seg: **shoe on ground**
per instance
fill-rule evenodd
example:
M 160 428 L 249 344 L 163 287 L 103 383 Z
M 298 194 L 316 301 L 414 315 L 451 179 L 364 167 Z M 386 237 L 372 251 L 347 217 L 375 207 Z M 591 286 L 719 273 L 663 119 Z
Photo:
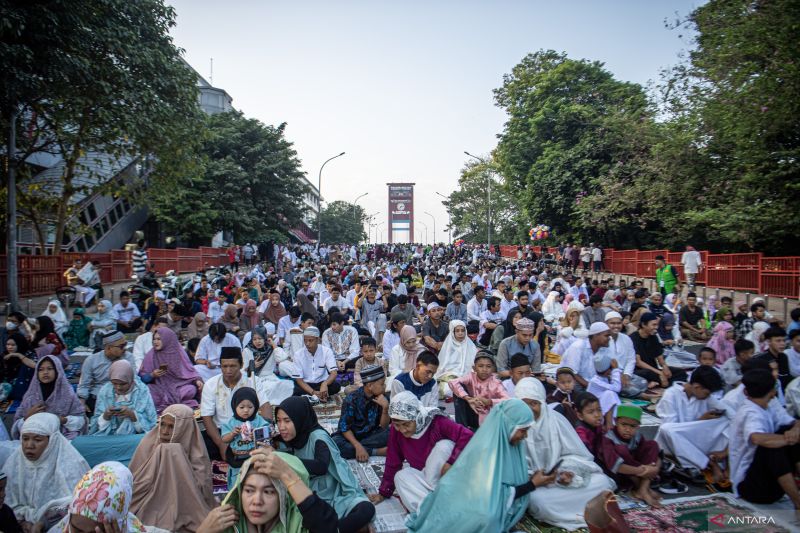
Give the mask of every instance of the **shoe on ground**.
M 672 495 L 683 494 L 689 490 L 687 485 L 678 481 L 673 479 L 666 483 L 661 484 L 658 488 L 658 491 L 664 494 Z

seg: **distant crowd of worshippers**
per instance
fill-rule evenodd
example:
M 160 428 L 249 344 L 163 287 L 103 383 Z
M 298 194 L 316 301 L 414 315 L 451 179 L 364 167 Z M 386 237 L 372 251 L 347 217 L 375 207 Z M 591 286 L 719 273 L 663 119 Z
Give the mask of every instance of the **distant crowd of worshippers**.
M 694 294 L 648 292 L 641 284 L 589 279 L 532 261 L 505 262 L 480 247 L 393 246 L 389 260 L 365 260 L 365 249 L 352 246 L 282 248 L 276 265 L 230 271 L 217 289 L 199 277 L 181 298 L 166 302 L 158 291 L 142 313 L 124 292 L 117 304 L 100 300 L 94 313 L 77 307 L 69 320 L 57 301 L 50 302 L 44 314 L 32 319 L 13 312 L 3 330 L 2 392 L 18 405 L 3 447 L 1 531 L 91 531 L 112 520 L 121 531 L 244 531 L 255 524 L 263 531 L 360 531 L 374 519 L 375 505 L 396 495 L 409 511 L 409 531 L 508 531 L 527 513 L 542 521 L 568 530 L 587 526 L 584 509 L 593 498 L 617 489 L 656 507 L 664 495 L 685 493 L 687 481 L 705 483 L 754 503 L 771 503 L 787 495 L 800 509 L 795 479 L 800 437 L 800 309 L 793 310 L 788 325 L 767 314 L 764 303 L 703 305 Z M 372 456 L 385 456 L 385 471 L 378 493 L 365 495 L 348 464 L 350 458 L 365 463 Z M 654 441 L 641 435 L 643 410 L 628 401 L 633 398 L 652 398 L 660 424 Z M 342 412 L 333 435 L 320 425 L 314 408 L 340 395 Z M 212 461 L 228 463 L 228 492 L 221 503 L 212 493 Z M 70 382 L 70 355 L 76 347 L 97 349 L 83 361 L 77 386 Z M 696 356 L 681 335 L 704 344 Z M 103 497 L 86 496 L 103 487 Z

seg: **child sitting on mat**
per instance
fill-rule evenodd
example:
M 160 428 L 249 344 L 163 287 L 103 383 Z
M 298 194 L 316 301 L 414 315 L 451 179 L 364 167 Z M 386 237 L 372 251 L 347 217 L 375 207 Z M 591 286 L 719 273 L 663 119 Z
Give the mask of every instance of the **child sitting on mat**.
M 650 489 L 651 481 L 657 477 L 660 467 L 657 445 L 645 444 L 635 440 L 641 416 L 641 409 L 623 410 L 626 415 L 622 421 L 630 423 L 614 427 L 611 431 L 620 433 L 619 446 L 603 432 L 603 416 L 598 398 L 590 393 L 585 392 L 578 395 L 575 402 L 579 421 L 576 430 L 582 441 L 595 458 L 595 462 L 601 466 L 606 474 L 617 482 L 620 487 L 633 487 L 631 495 L 654 507 L 660 507 L 660 497 Z M 637 450 L 635 455 L 631 451 L 631 445 Z M 635 419 L 637 410 L 639 420 Z M 653 441 L 643 441 L 649 444 Z
M 493 358 L 486 352 L 478 352 L 475 357 L 473 365 L 473 370 L 464 376 L 448 382 L 455 398 L 455 406 L 456 422 L 476 431 L 486 417 L 493 406 L 502 401 L 510 398 L 502 384 L 495 375 L 496 368 Z

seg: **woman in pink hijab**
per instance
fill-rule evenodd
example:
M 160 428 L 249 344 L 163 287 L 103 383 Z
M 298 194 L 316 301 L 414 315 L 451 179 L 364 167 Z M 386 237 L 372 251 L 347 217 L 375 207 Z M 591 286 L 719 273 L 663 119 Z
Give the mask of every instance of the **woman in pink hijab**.
M 146 354 L 139 372 L 142 381 L 148 384 L 156 409 L 159 414 L 167 407 L 174 404 L 183 404 L 195 409 L 198 405 L 197 397 L 203 386 L 203 382 L 200 376 L 190 362 L 189 358 L 178 340 L 177 336 L 170 328 L 160 327 L 153 336 L 153 348 Z
M 729 322 L 721 321 L 714 328 L 712 337 L 706 346 L 716 351 L 716 360 L 718 364 L 722 364 L 727 360 L 735 357 L 734 342 L 734 328 Z

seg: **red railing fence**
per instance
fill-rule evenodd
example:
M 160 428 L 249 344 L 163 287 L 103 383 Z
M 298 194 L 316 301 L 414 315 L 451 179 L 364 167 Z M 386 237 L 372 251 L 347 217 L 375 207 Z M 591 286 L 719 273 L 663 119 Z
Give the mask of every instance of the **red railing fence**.
M 104 284 L 126 281 L 131 278 L 131 265 L 130 252 L 122 249 L 104 253 L 65 253 L 57 256 L 23 255 L 18 256 L 18 276 L 19 296 L 24 297 L 54 294 L 57 287 L 67 284 L 63 274 L 76 259 L 81 259 L 85 265 L 87 261 L 98 261 L 101 267 L 100 276 Z M 194 272 L 205 266 L 214 267 L 228 264 L 226 250 L 221 248 L 204 247 L 197 249 L 182 248 L 174 249 L 148 248 L 148 260 L 155 265 L 155 270 L 161 275 L 172 269 L 180 273 Z M 7 259 L 5 255 L 0 255 L 0 299 L 7 297 Z
M 764 257 L 761 253 L 715 254 L 705 251 L 699 251 L 704 266 L 696 278 L 696 283 L 712 288 L 727 289 L 762 294 L 770 296 L 797 299 L 800 295 L 800 257 Z M 618 275 L 633 276 L 641 278 L 653 278 L 655 274 L 655 256 L 662 255 L 678 270 L 681 279 L 685 281 L 685 275 L 681 261 L 683 252 L 672 252 L 668 250 L 622 250 L 606 249 L 604 253 L 604 270 Z M 518 246 L 500 246 L 502 256 L 508 258 L 516 258 Z M 541 253 L 542 247 L 534 246 L 536 252 Z M 548 248 L 547 252 L 554 253 L 556 248 Z

